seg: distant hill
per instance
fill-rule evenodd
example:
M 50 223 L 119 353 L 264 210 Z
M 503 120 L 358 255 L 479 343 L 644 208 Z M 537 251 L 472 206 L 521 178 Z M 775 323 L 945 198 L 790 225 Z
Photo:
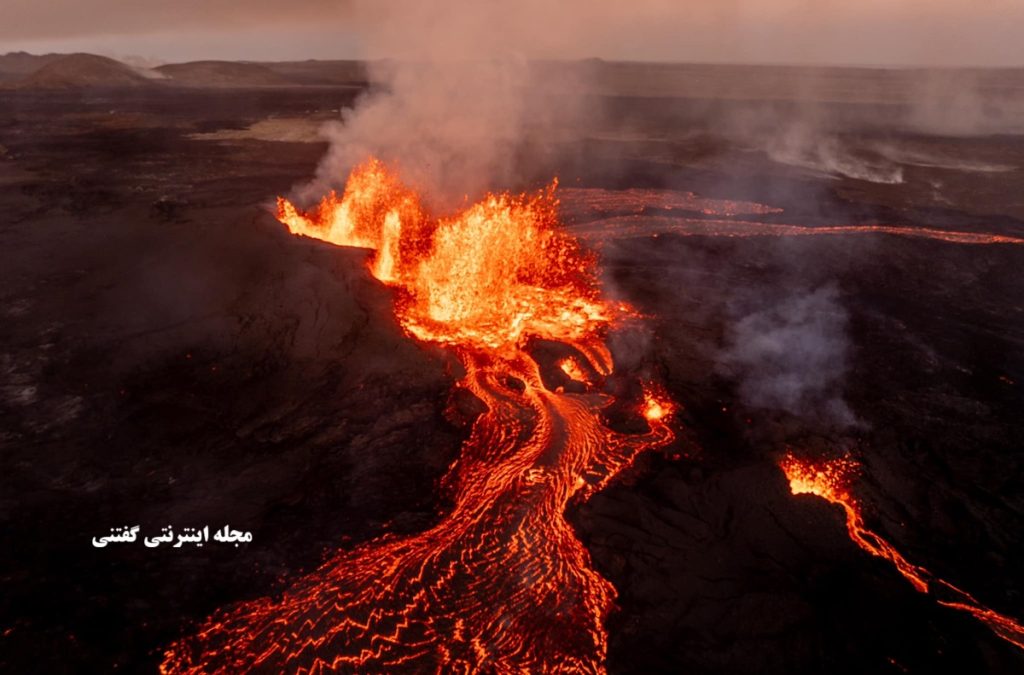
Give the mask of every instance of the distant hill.
M 264 66 L 252 63 L 221 61 L 198 61 L 160 66 L 154 69 L 168 78 L 171 84 L 202 87 L 263 86 L 277 86 L 291 84 L 290 80 Z
M 0 82 L 12 82 L 23 78 L 51 62 L 65 57 L 65 54 L 55 54 L 35 55 L 24 52 L 12 52 L 0 55 Z
M 352 60 L 308 60 L 304 61 L 278 62 L 264 62 L 263 66 L 297 84 L 322 85 L 365 86 L 369 79 L 366 63 Z
M 342 60 L 328 61 L 266 62 L 206 60 L 163 65 L 148 69 L 145 63 L 128 63 L 101 56 L 82 53 L 33 55 L 23 51 L 0 55 L 0 88 L 58 89 L 88 87 L 133 87 L 155 82 L 170 86 L 218 88 L 246 87 L 315 86 L 365 86 L 368 79 L 364 62 Z
M 148 86 L 153 82 L 137 70 L 114 59 L 90 54 L 72 54 L 55 58 L 16 83 L 19 88 L 45 89 L 59 89 L 89 87 L 125 87 Z

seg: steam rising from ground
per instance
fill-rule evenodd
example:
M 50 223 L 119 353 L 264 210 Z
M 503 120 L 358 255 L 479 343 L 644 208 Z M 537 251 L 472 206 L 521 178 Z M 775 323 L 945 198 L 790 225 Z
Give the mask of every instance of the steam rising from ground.
M 982 72 L 854 71 L 844 78 L 810 69 L 765 70 L 722 67 L 712 79 L 692 69 L 596 63 L 567 65 L 534 60 L 547 56 L 564 56 L 584 49 L 596 32 L 609 31 L 623 15 L 576 1 L 549 6 L 537 0 L 509 4 L 486 0 L 451 0 L 442 6 L 401 0 L 385 3 L 357 0 L 351 10 L 368 54 L 393 57 L 368 63 L 370 89 L 356 105 L 323 131 L 331 144 L 313 182 L 296 195 L 308 203 L 341 183 L 368 155 L 397 166 L 402 178 L 444 210 L 485 191 L 509 187 L 523 179 L 524 156 L 539 149 L 552 154 L 606 119 L 594 108 L 600 93 L 650 96 L 653 107 L 661 97 L 771 102 L 767 104 L 735 105 L 691 123 L 768 154 L 771 159 L 820 174 L 895 185 L 903 182 L 906 165 L 936 165 L 968 171 L 1006 170 L 979 160 L 926 157 L 882 140 L 873 147 L 847 140 L 862 132 L 888 130 L 960 135 L 1011 132 L 1020 124 L 1024 89 L 996 90 Z M 721 357 L 721 369 L 737 378 L 740 396 L 750 407 L 779 410 L 841 428 L 857 423 L 841 395 L 847 362 L 846 316 L 834 285 L 810 291 L 767 293 L 738 314 Z M 657 9 L 654 0 L 640 3 L 645 12 Z
M 317 179 L 304 198 L 318 196 L 347 176 L 351 168 L 369 156 L 377 156 L 399 167 L 404 179 L 447 206 L 468 196 L 472 199 L 488 189 L 504 186 L 515 179 L 517 153 L 529 145 L 556 144 L 568 130 L 571 122 L 584 114 L 579 99 L 569 84 L 557 88 L 558 72 L 531 66 L 521 59 L 511 57 L 492 60 L 433 62 L 378 62 L 370 65 L 370 77 L 377 86 L 352 110 L 345 112 L 342 122 L 330 124 L 324 132 L 332 145 L 317 171 Z
M 711 115 L 707 122 L 730 137 L 740 136 L 779 162 L 838 177 L 898 185 L 904 180 L 903 169 L 893 160 L 852 151 L 840 134 L 853 129 L 892 126 L 929 133 L 969 134 L 1002 132 L 1022 125 L 1024 81 L 1014 75 L 1007 81 L 981 71 L 853 71 L 840 79 L 814 68 L 764 70 L 723 67 L 708 79 L 689 69 L 538 61 L 604 53 L 598 47 L 610 38 L 639 41 L 645 27 L 664 25 L 668 17 L 681 20 L 679 4 L 663 0 L 640 0 L 631 4 L 568 2 L 465 0 L 426 3 L 409 0 L 354 0 L 346 12 L 352 32 L 360 38 L 360 52 L 378 60 L 369 62 L 370 90 L 355 107 L 324 131 L 332 146 L 313 183 L 296 196 L 309 203 L 343 180 L 357 163 L 372 155 L 399 167 L 404 179 L 446 207 L 522 178 L 522 155 L 538 151 L 558 153 L 563 142 L 581 134 L 604 116 L 593 109 L 601 93 L 660 97 L 786 101 L 785 106 L 763 108 L 749 120 Z M 720 30 L 730 22 L 707 24 L 708 12 L 683 13 L 689 32 L 713 25 Z M 834 118 L 836 103 L 852 111 L 853 117 Z
M 1003 134 L 1024 134 L 1024 72 L 1010 71 L 905 69 L 828 71 L 804 68 L 756 71 L 767 81 L 761 86 L 750 73 L 736 78 L 731 87 L 727 84 L 711 94 L 736 100 L 750 97 L 760 103 L 727 111 L 719 120 L 709 119 L 709 131 L 767 155 L 773 161 L 824 176 L 893 185 L 906 182 L 905 166 L 923 166 L 973 172 L 1001 172 L 1015 168 L 972 157 L 936 157 L 898 147 L 894 137 L 910 135 L 962 138 Z M 864 134 L 879 139 L 869 144 L 862 143 Z
M 774 302 L 766 299 L 731 326 L 726 346 L 720 356 L 722 371 L 737 378 L 739 394 L 746 405 L 752 408 L 784 411 L 801 418 L 840 428 L 855 425 L 856 418 L 841 396 L 848 365 L 847 314 L 840 304 L 838 290 L 833 284 L 815 290 L 798 293 Z
M 1024 134 L 1024 72 L 1017 70 L 998 71 L 939 70 L 921 72 L 907 92 L 910 108 L 909 125 L 912 129 L 931 134 L 947 136 L 972 136 L 1002 134 Z
M 780 134 L 768 140 L 766 153 L 773 161 L 803 168 L 835 177 L 843 177 L 883 184 L 899 184 L 903 182 L 903 168 L 885 160 L 866 157 L 853 151 L 838 136 L 823 134 L 818 130 L 799 124 L 792 124 Z
M 394 2 L 385 6 L 364 1 L 355 3 L 353 11 L 364 27 L 369 51 L 396 57 L 369 63 L 370 92 L 338 122 L 324 130 L 331 146 L 313 184 L 299 196 L 308 200 L 337 185 L 357 163 L 371 155 L 398 166 L 404 179 L 447 206 L 515 180 L 516 156 L 523 148 L 555 145 L 589 116 L 583 103 L 584 69 L 559 67 L 527 60 L 544 51 L 544 45 L 573 39 L 574 32 L 560 29 L 560 21 L 550 21 L 537 0 L 515 5 L 484 0 L 447 2 L 443 12 L 428 3 Z

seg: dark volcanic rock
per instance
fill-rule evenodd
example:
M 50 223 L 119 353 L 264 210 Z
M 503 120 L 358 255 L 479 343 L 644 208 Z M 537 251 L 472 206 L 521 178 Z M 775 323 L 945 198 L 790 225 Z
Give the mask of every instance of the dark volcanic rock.
M 4 326 L 3 451 L 11 469 L 5 480 L 18 499 L 2 503 L 3 529 L 17 560 L 37 560 L 30 570 L 3 565 L 13 590 L 5 600 L 20 608 L 11 618 L 25 656 L 51 638 L 64 643 L 63 664 L 134 660 L 181 629 L 185 616 L 196 618 L 230 600 L 272 591 L 277 577 L 314 566 L 325 551 L 390 530 L 423 529 L 437 514 L 434 483 L 450 462 L 460 439 L 442 417 L 450 382 L 439 359 L 406 340 L 391 316 L 389 294 L 365 272 L 363 252 L 339 249 L 282 233 L 267 215 L 219 224 L 217 230 L 182 247 L 170 225 L 155 229 L 134 247 L 108 245 L 118 237 L 108 230 L 105 245 L 80 244 L 88 251 L 74 257 L 75 300 L 67 304 L 67 286 L 36 261 L 31 304 Z M 89 543 L 111 526 L 131 523 L 153 534 L 160 528 L 227 524 L 253 532 L 254 542 L 241 550 L 96 550 Z M 84 224 L 80 232 L 65 233 L 65 239 L 97 235 L 100 223 Z M 106 598 L 132 595 L 130 607 L 114 607 Z M 99 623 L 106 626 L 103 636 L 81 637 Z
M 893 543 L 907 558 L 972 593 L 998 611 L 1020 617 L 1021 577 L 1014 562 L 1024 556 L 1020 446 L 1024 439 L 1017 374 L 1023 367 L 1024 322 L 1019 310 L 1021 247 L 969 247 L 901 238 L 776 240 L 759 238 L 723 242 L 701 238 L 666 238 L 620 241 L 604 247 L 605 260 L 619 290 L 652 318 L 653 334 L 645 344 L 646 359 L 662 366 L 674 397 L 686 406 L 680 424 L 696 434 L 701 450 L 688 461 L 654 457 L 628 485 L 612 486 L 578 510 L 574 520 L 598 567 L 619 591 L 619 611 L 610 619 L 610 671 L 626 673 L 669 672 L 719 673 L 934 672 L 947 668 L 1012 674 L 1024 667 L 1024 654 L 982 625 L 915 592 L 889 563 L 868 555 L 848 540 L 842 510 L 812 496 L 792 497 L 775 462 L 788 445 L 817 453 L 848 449 L 865 465 L 855 490 L 872 528 Z M 824 283 L 838 283 L 842 290 L 831 309 L 850 314 L 843 336 L 849 363 L 840 394 L 856 414 L 859 423 L 845 428 L 808 412 L 807 416 L 746 406 L 736 390 L 741 371 L 728 377 L 718 365 L 732 323 L 746 313 L 774 306 Z
M 179 151 L 186 165 L 208 168 L 220 153 L 213 144 L 205 155 L 174 129 L 153 130 L 136 143 L 131 130 L 98 132 L 93 121 L 56 155 L 48 144 L 60 126 L 34 136 L 3 134 L 34 171 L 4 173 L 7 212 L 0 243 L 9 253 L 0 269 L 3 319 L 0 323 L 0 439 L 5 466 L 0 502 L 0 570 L 6 590 L 0 607 L 6 634 L 0 649 L 0 670 L 154 672 L 162 647 L 217 608 L 236 600 L 273 593 L 282 579 L 316 566 L 324 554 L 388 531 L 420 531 L 443 510 L 435 483 L 449 465 L 464 433 L 443 416 L 453 380 L 443 354 L 423 349 L 403 335 L 393 316 L 390 292 L 368 275 L 364 253 L 291 236 L 261 207 L 234 207 L 239 199 L 253 203 L 289 189 L 288 162 L 308 167 L 320 148 L 279 144 L 273 162 L 242 162 L 240 175 L 213 169 L 221 181 L 173 173 L 153 174 L 152 163 Z M 253 532 L 253 542 L 243 547 L 148 549 L 139 544 L 95 549 L 90 540 L 128 523 L 153 536 L 163 527 L 232 527 Z M 153 203 L 174 203 L 173 218 Z M 204 185 L 193 189 L 181 181 L 199 179 Z M 63 151 L 89 160 L 65 161 Z
M 281 77 L 322 86 L 211 88 L 133 87 L 0 91 L 0 455 L 1 670 L 15 672 L 154 672 L 162 647 L 220 606 L 274 592 L 330 552 L 389 531 L 422 531 L 447 507 L 437 483 L 482 404 L 469 393 L 451 388 L 459 372 L 442 352 L 419 347 L 395 326 L 389 292 L 366 274 L 361 253 L 288 236 L 262 206 L 313 172 L 326 147 L 225 133 L 272 119 L 335 120 L 366 74 L 356 63 L 268 64 Z M 618 373 L 598 385 L 618 398 L 605 420 L 623 432 L 645 430 L 635 410 L 640 378 L 663 380 L 680 409 L 677 445 L 640 458 L 625 477 L 570 514 L 598 569 L 618 588 L 618 610 L 609 618 L 609 671 L 616 673 L 1022 673 L 1022 654 L 971 619 L 917 593 L 889 564 L 866 554 L 847 538 L 841 510 L 811 496 L 792 497 L 775 462 L 788 445 L 812 453 L 851 450 L 864 466 L 855 490 L 869 525 L 908 557 L 1008 615 L 1023 617 L 1024 486 L 1024 314 L 1020 246 L 970 246 L 878 235 L 732 239 L 665 235 L 604 242 L 600 250 L 608 291 L 639 309 L 644 327 L 611 335 Z M 720 117 L 798 113 L 790 103 L 616 97 L 602 102 L 606 128 L 568 148 L 525 148 L 509 160 L 527 188 L 559 178 L 580 187 L 677 189 L 785 208 L 769 222 L 810 225 L 876 223 L 1024 236 L 1019 190 L 1024 144 L 1015 136 L 957 138 L 857 130 L 852 121 L 891 107 L 829 104 L 827 117 L 847 129 L 840 147 L 892 144 L 905 155 L 978 159 L 1009 169 L 978 173 L 954 166 L 904 166 L 904 184 L 882 185 L 787 167 L 717 131 Z M 160 549 L 90 546 L 111 527 L 137 523 L 145 529 L 226 524 L 254 532 L 248 547 Z M 829 344 L 824 358 L 780 358 L 758 373 L 758 359 L 722 359 L 744 337 L 736 327 L 750 316 Z M 774 409 L 742 384 L 765 382 L 764 373 L 829 383 Z M 566 347 L 540 344 L 536 352 L 550 386 L 577 387 L 556 366 Z M 784 308 L 823 290 L 809 320 L 777 321 Z M 818 400 L 843 401 L 855 420 L 835 418 Z M 860 96 L 862 72 L 842 86 Z M 832 368 L 827 379 L 799 367 Z

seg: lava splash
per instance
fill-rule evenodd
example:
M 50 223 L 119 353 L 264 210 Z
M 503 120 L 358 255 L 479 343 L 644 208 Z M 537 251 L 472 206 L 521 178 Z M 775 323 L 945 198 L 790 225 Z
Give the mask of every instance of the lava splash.
M 354 171 L 342 196 L 331 194 L 314 210 L 304 213 L 280 199 L 278 217 L 293 232 L 341 245 L 371 248 L 370 272 L 396 290 L 395 312 L 406 331 L 417 339 L 451 346 L 467 372 L 458 384 L 486 404 L 444 481 L 454 495 L 454 506 L 432 529 L 409 537 L 386 536 L 336 555 L 315 571 L 293 582 L 279 598 L 263 598 L 229 607 L 209 618 L 196 634 L 168 647 L 161 669 L 163 673 L 262 672 L 495 672 L 602 673 L 607 649 L 604 621 L 615 600 L 615 589 L 592 568 L 590 557 L 564 516 L 569 500 L 586 500 L 630 464 L 639 452 L 670 443 L 673 403 L 649 384 L 635 414 L 647 421 L 647 433 L 623 434 L 603 426 L 600 414 L 612 400 L 597 387 L 614 367 L 603 337 L 630 309 L 600 297 L 594 258 L 557 228 L 555 185 L 534 195 L 491 195 L 450 218 L 430 218 L 417 196 L 380 162 L 373 159 Z M 557 365 L 584 393 L 550 390 L 525 345 L 530 337 L 561 341 L 574 354 Z
M 928 569 L 911 563 L 887 541 L 866 526 L 859 503 L 852 494 L 852 485 L 860 469 L 859 463 L 849 458 L 815 461 L 796 458 L 791 452 L 780 460 L 780 467 L 789 481 L 793 495 L 808 494 L 817 496 L 842 507 L 846 516 L 846 524 L 849 536 L 858 546 L 872 555 L 888 560 L 920 593 L 932 595 L 939 604 L 968 613 L 987 626 L 1001 638 L 1024 650 L 1024 626 L 1013 619 L 985 607 L 970 594 L 931 573 Z
M 594 334 L 622 311 L 599 298 L 595 258 L 583 250 L 576 240 L 556 228 L 558 203 L 555 194 L 557 183 L 534 195 L 491 194 L 452 217 L 436 219 L 427 216 L 416 193 L 401 184 L 395 175 L 379 160 L 371 159 L 354 170 L 341 197 L 331 192 L 313 212 L 301 213 L 283 197 L 278 200 L 278 217 L 292 233 L 321 239 L 339 245 L 374 249 L 370 265 L 374 277 L 402 291 L 395 310 L 404 327 L 413 336 L 423 340 L 504 352 L 528 335 L 573 342 Z

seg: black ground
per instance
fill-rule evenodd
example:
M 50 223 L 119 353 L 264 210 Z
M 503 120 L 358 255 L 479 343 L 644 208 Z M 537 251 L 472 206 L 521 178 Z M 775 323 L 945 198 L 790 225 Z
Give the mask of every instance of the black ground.
M 389 531 L 422 530 L 445 505 L 438 483 L 466 431 L 450 405 L 453 360 L 403 337 L 389 311 L 388 293 L 360 266 L 361 254 L 290 237 L 266 214 L 266 202 L 312 174 L 324 144 L 197 138 L 193 134 L 243 128 L 268 116 L 325 119 L 354 99 L 354 89 L 0 93 L 0 446 L 2 450 L 0 670 L 19 672 L 154 672 L 162 647 L 218 606 L 267 594 L 332 550 Z M 841 510 L 813 497 L 793 497 L 774 462 L 787 445 L 815 453 L 851 449 L 866 465 L 859 488 L 870 524 L 908 556 L 1002 612 L 1023 619 L 1024 397 L 1024 246 L 973 246 L 887 236 L 721 239 L 665 235 L 609 242 L 600 249 L 609 287 L 650 315 L 648 334 L 621 337 L 615 348 L 623 368 L 658 372 L 685 408 L 679 445 L 641 460 L 629 476 L 571 514 L 599 569 L 619 589 L 619 609 L 611 618 L 609 670 L 617 673 L 1022 672 L 1024 654 L 969 618 L 916 593 L 891 566 L 862 552 L 846 536 Z M 892 186 L 804 173 L 687 120 L 696 132 L 681 142 L 583 138 L 571 153 L 523 152 L 525 185 L 558 172 L 564 184 L 610 188 L 669 187 L 721 198 L 758 200 L 787 210 L 775 220 L 808 224 L 873 222 L 1021 235 L 1020 170 L 988 176 L 931 168 L 909 168 L 905 185 Z M 779 413 L 751 403 L 738 391 L 749 372 L 723 367 L 721 355 L 742 318 L 826 288 L 846 369 L 827 395 L 841 398 L 858 421 L 851 426 L 814 407 Z M 224 525 L 253 531 L 255 541 L 243 549 L 94 549 L 89 541 L 117 525 Z M 1024 161 L 1020 137 L 926 138 L 907 136 L 938 151 Z M 609 106 L 609 124 L 643 121 L 650 133 L 680 121 L 649 101 L 622 99 Z M 881 132 L 866 130 L 845 138 L 852 145 L 876 140 Z M 946 201 L 932 199 L 936 180 Z

